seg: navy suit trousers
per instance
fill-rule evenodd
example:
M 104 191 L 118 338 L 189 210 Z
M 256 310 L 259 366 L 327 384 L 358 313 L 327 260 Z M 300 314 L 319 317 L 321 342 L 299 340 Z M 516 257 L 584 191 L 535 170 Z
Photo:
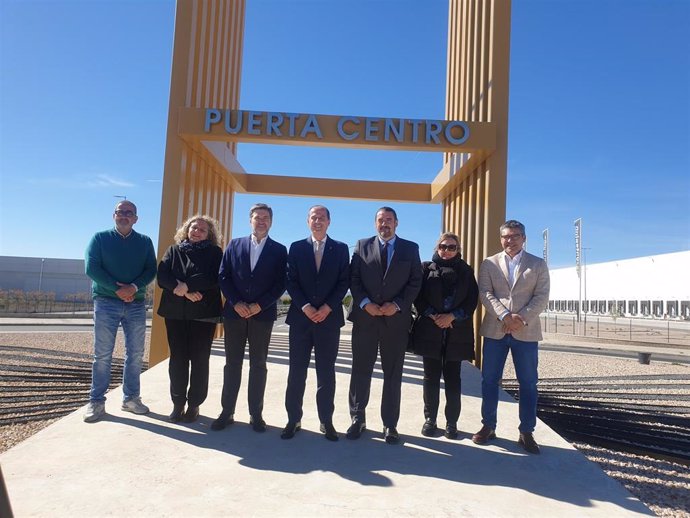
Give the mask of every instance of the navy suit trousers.
M 335 377 L 335 363 L 338 353 L 340 334 L 340 328 L 321 324 L 309 324 L 305 326 L 293 324 L 290 328 L 289 335 L 289 371 L 285 402 L 289 421 L 294 423 L 301 420 L 303 413 L 303 400 L 306 383 L 307 373 L 313 349 L 316 365 L 317 387 L 316 401 L 319 419 L 321 423 L 331 423 L 334 411 L 334 402 L 336 382 Z

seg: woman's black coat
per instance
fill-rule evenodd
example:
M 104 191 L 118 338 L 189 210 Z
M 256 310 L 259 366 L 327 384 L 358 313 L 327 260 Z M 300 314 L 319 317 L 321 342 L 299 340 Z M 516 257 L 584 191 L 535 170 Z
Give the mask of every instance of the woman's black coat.
M 447 361 L 474 360 L 474 333 L 472 316 L 478 303 L 478 288 L 472 268 L 459 257 L 453 262 L 452 267 L 456 274 L 455 291 L 451 308 L 444 310 L 443 299 L 444 299 L 441 275 L 441 267 L 433 261 L 423 263 L 423 283 L 419 294 L 414 304 L 419 315 L 414 324 L 411 338 L 413 351 L 417 354 L 438 359 L 442 357 Z M 444 350 L 444 330 L 438 327 L 431 318 L 423 315 L 430 306 L 434 314 L 448 313 L 460 308 L 464 315 L 453 322 L 453 326 L 445 330 L 445 354 Z
M 218 282 L 218 273 L 223 253 L 222 249 L 217 246 L 209 246 L 202 249 L 186 251 L 181 250 L 179 245 L 175 244 L 168 248 L 158 267 L 157 280 L 159 286 L 163 289 L 160 303 L 157 313 L 164 318 L 180 320 L 193 320 L 215 318 L 219 318 L 222 311 L 221 297 Z M 177 279 L 187 284 L 189 292 L 200 292 L 203 297 L 199 302 L 193 302 L 186 298 L 175 295 L 173 291 L 177 285 Z

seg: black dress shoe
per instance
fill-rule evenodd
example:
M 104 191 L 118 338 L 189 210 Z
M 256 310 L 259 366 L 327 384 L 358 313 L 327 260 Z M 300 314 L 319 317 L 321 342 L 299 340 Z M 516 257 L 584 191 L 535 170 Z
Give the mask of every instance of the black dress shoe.
M 320 432 L 324 434 L 326 439 L 330 441 L 338 441 L 339 437 L 337 432 L 332 423 L 322 423 L 320 426 Z
M 227 426 L 234 423 L 234 416 L 231 414 L 225 414 L 221 413 L 217 419 L 212 422 L 211 427 L 212 430 L 217 431 L 223 430 Z
M 186 423 L 191 423 L 197 420 L 197 419 L 199 415 L 199 407 L 197 406 L 189 406 L 186 411 L 184 415 L 183 421 Z
M 255 432 L 262 433 L 266 431 L 267 427 L 266 423 L 261 416 L 257 416 L 259 417 L 251 417 L 250 420 L 250 424 Z
M 175 404 L 172 412 L 169 416 L 169 422 L 176 423 L 182 421 L 184 412 L 184 406 L 185 408 L 184 402 L 180 404 Z
M 539 446 L 535 440 L 533 434 L 528 432 L 523 433 L 521 432 L 519 436 L 518 443 L 523 449 L 529 453 L 536 454 L 540 454 L 540 450 Z
M 431 419 L 432 418 L 427 418 L 421 430 L 422 435 L 429 437 L 433 437 L 437 430 L 437 426 L 436 421 Z
M 281 439 L 290 439 L 294 437 L 297 431 L 301 430 L 301 422 L 288 422 L 284 428 L 280 435 Z
M 351 425 L 348 429 L 345 436 L 349 439 L 359 439 L 366 427 L 366 423 L 363 421 L 355 419 Z
M 451 423 L 447 423 L 445 430 L 444 435 L 447 439 L 457 439 L 458 435 L 457 425 Z
M 383 431 L 385 442 L 388 444 L 397 444 L 400 439 L 398 431 L 395 427 L 385 427 Z

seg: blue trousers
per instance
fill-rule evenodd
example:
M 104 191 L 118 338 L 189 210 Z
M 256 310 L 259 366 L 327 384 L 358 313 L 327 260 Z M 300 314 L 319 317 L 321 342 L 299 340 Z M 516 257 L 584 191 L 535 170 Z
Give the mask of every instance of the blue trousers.
M 532 433 L 536 425 L 537 404 L 538 394 L 537 388 L 538 376 L 538 342 L 526 342 L 515 339 L 511 334 L 507 334 L 501 339 L 484 338 L 482 366 L 482 423 L 492 429 L 496 429 L 499 386 L 502 376 L 508 352 L 511 353 L 519 385 L 519 414 L 520 422 L 519 431 L 526 433 Z
M 125 353 L 123 379 L 123 398 L 125 402 L 140 395 L 140 375 L 142 367 L 145 344 L 146 322 L 146 309 L 144 300 L 126 303 L 119 299 L 103 297 L 95 297 L 94 302 L 94 357 L 92 369 L 92 383 L 90 393 L 90 401 L 105 401 L 105 395 L 110 383 L 112 358 L 118 327 L 122 325 L 125 338 Z

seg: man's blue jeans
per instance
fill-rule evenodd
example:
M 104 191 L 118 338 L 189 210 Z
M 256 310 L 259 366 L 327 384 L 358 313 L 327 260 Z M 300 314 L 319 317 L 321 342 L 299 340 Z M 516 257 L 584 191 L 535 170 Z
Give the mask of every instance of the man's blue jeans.
M 121 323 L 125 337 L 125 356 L 123 378 L 123 400 L 127 401 L 140 395 L 140 376 L 145 345 L 146 321 L 145 301 L 135 301 L 126 303 L 119 299 L 103 297 L 95 297 L 94 302 L 94 359 L 92 369 L 92 382 L 90 394 L 90 401 L 105 401 L 105 394 L 110 384 L 112 357 L 118 328 Z
M 482 423 L 492 429 L 496 429 L 499 386 L 508 354 L 510 350 L 519 384 L 519 414 L 520 422 L 519 431 L 525 433 L 532 433 L 536 425 L 538 368 L 538 342 L 526 342 L 515 339 L 511 334 L 507 334 L 501 339 L 484 338 L 482 362 Z

